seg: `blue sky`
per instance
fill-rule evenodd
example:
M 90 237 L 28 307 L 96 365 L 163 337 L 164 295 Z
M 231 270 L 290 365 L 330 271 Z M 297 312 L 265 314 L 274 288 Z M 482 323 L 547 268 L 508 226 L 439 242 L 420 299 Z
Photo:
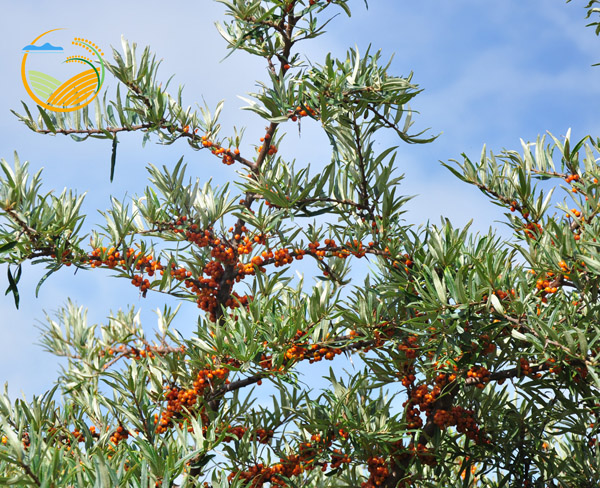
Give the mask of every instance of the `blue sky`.
M 495 221 L 502 218 L 501 212 L 474 189 L 457 180 L 438 163 L 467 154 L 477 159 L 484 142 L 493 150 L 521 148 L 519 139 L 531 140 L 548 131 L 560 137 L 571 127 L 575 139 L 598 132 L 597 103 L 600 93 L 600 67 L 590 66 L 600 60 L 600 41 L 586 25 L 584 1 L 536 0 L 525 2 L 514 0 L 429 0 L 425 2 L 373 0 L 367 11 L 362 0 L 355 0 L 353 17 L 338 16 L 330 25 L 327 34 L 298 48 L 317 63 L 329 52 L 341 57 L 349 47 L 382 49 L 384 59 L 395 53 L 390 72 L 402 76 L 414 71 L 413 81 L 426 90 L 415 99 L 415 129 L 430 127 L 433 134 L 442 134 L 432 145 L 399 147 L 398 171 L 406 174 L 402 188 L 406 194 L 420 195 L 408 204 L 406 218 L 411 223 L 438 222 L 442 214 L 459 226 L 474 218 L 473 230 L 486 231 L 491 225 L 507 232 Z M 221 184 L 235 177 L 235 168 L 221 165 L 209 154 L 191 152 L 184 143 L 166 147 L 150 144 L 142 149 L 139 135 L 124 136 L 120 142 L 115 182 L 109 183 L 110 144 L 105 141 L 74 142 L 71 138 L 42 136 L 31 132 L 8 111 L 12 108 L 21 111 L 21 99 L 33 107 L 20 81 L 21 48 L 46 30 L 62 26 L 97 43 L 109 57 L 110 45 L 120 48 L 121 35 L 141 46 L 149 45 L 163 62 L 160 73 L 165 81 L 174 73 L 173 87 L 185 83 L 185 101 L 190 104 L 205 100 L 213 107 L 221 98 L 226 100 L 222 121 L 224 135 L 233 126 L 248 125 L 246 143 L 248 147 L 259 139 L 265 123 L 238 109 L 244 104 L 237 96 L 253 90 L 257 79 L 266 77 L 263 62 L 241 52 L 223 60 L 226 48 L 213 23 L 222 18 L 223 8 L 210 0 L 176 2 L 176 8 L 158 1 L 85 3 L 65 2 L 16 2 L 0 1 L 3 41 L 0 45 L 0 156 L 10 161 L 14 150 L 36 170 L 43 167 L 45 188 L 60 191 L 66 186 L 87 193 L 85 209 L 91 223 L 103 221 L 95 210 L 109 207 L 109 197 L 140 194 L 145 186 L 147 163 L 171 166 L 183 155 L 188 163 L 189 174 Z M 44 272 L 40 267 L 25 267 L 21 285 L 21 308 L 16 311 L 11 297 L 0 297 L 2 352 L 0 356 L 0 382 L 8 381 L 11 394 L 40 394 L 51 386 L 57 375 L 58 361 L 35 344 L 40 336 L 35 323 L 70 298 L 88 307 L 90 322 L 100 322 L 111 311 L 131 304 L 142 308 L 142 317 L 149 332 L 156 323 L 152 311 L 164 303 L 162 297 L 150 294 L 144 300 L 130 284 L 114 280 L 104 271 L 77 272 L 66 268 L 49 278 L 35 299 L 35 285 Z M 282 153 L 317 166 L 329 160 L 328 145 L 317 124 L 303 124 L 300 138 L 295 127 L 290 129 Z M 183 306 L 176 327 L 186 335 L 195 327 L 197 310 L 194 304 Z M 387 134 L 380 139 L 381 147 L 396 143 Z M 116 82 L 108 75 L 106 83 L 112 89 Z M 0 280 L 7 272 L 2 266 Z

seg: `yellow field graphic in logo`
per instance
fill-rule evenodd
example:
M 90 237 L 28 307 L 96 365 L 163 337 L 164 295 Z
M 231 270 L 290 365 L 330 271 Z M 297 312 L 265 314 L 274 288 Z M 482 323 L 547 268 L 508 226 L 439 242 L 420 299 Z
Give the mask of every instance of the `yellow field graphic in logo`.
M 23 48 L 24 53 L 21 65 L 21 75 L 24 86 L 31 98 L 42 107 L 52 111 L 61 112 L 68 112 L 77 110 L 89 104 L 98 95 L 104 81 L 105 69 L 101 51 L 97 45 L 87 39 L 76 37 L 70 42 L 73 47 L 86 49 L 92 58 L 77 54 L 68 56 L 63 59 L 63 63 L 72 66 L 79 64 L 85 65 L 88 69 L 70 75 L 67 80 L 63 82 L 39 69 L 28 69 L 26 65 L 29 55 L 33 54 L 37 59 L 30 59 L 30 63 L 36 60 L 40 65 L 42 61 L 55 61 L 52 57 L 45 59 L 37 57 L 38 55 L 57 54 L 64 54 L 64 48 L 47 42 L 40 45 L 36 44 L 43 36 L 62 29 L 52 29 L 35 38 L 32 43 Z

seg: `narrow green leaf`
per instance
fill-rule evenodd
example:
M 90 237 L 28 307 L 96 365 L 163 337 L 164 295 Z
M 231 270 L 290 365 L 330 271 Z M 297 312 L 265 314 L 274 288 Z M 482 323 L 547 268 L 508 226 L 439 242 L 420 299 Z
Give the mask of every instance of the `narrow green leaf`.
M 116 161 L 116 153 L 118 141 L 116 135 L 114 135 L 112 143 L 111 165 L 110 172 L 110 182 L 112 182 L 114 177 L 114 173 Z
M 41 286 L 49 276 L 58 270 L 60 266 L 55 266 L 52 268 L 41 278 L 36 287 L 35 294 L 36 298 L 38 298 L 38 294 L 41 287 Z
M 0 253 L 9 251 L 15 247 L 18 243 L 18 241 L 12 241 L 7 243 L 6 243 L 1 246 L 0 247 Z
M 15 303 L 17 310 L 19 306 L 19 301 L 20 299 L 18 290 L 17 285 L 19 274 L 16 279 L 13 276 L 10 269 L 10 265 L 7 268 L 7 274 L 9 282 L 9 286 L 6 291 L 5 295 L 12 291 Z M 18 269 L 20 270 L 20 265 Z
M 52 121 L 46 111 L 44 110 L 38 104 L 38 109 L 46 125 L 47 129 L 54 133 L 55 135 L 56 131 Z

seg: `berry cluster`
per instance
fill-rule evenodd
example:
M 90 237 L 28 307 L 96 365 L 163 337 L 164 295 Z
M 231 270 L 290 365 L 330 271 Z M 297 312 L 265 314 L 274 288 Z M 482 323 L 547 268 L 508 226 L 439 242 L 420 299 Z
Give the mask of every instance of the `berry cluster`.
M 291 340 L 288 347 L 285 352 L 283 364 L 278 370 L 284 370 L 286 366 L 290 365 L 303 360 L 308 359 L 310 364 L 320 361 L 323 359 L 332 360 L 338 355 L 342 354 L 342 349 L 338 347 L 333 347 L 321 344 L 310 344 L 305 341 L 301 341 L 304 336 L 306 336 L 306 332 L 298 330 L 295 335 Z M 259 362 L 260 366 L 267 370 L 274 370 L 272 360 L 272 356 L 263 353 Z M 265 343 L 265 346 L 269 344 Z
M 342 452 L 340 449 L 334 448 L 332 451 L 331 457 L 330 468 L 333 470 L 351 462 L 351 457 L 347 454 Z
M 387 463 L 383 457 L 372 456 L 367 460 L 367 464 L 368 470 L 370 474 L 369 479 L 365 482 L 361 483 L 361 488 L 374 488 L 381 485 L 388 478 L 390 474 Z
M 109 250 L 105 247 L 98 248 L 95 248 L 87 259 L 92 268 L 99 267 L 104 265 L 112 269 L 118 265 L 124 267 L 126 266 L 126 260 L 122 258 L 120 253 L 112 246 Z M 131 252 L 126 253 L 128 259 L 134 251 L 133 249 L 130 249 Z
M 28 433 L 24 432 L 21 437 L 21 441 L 24 449 L 25 449 L 29 448 L 30 444 L 30 437 Z M 5 435 L 3 435 L 0 441 L 2 445 L 6 445 L 8 442 L 8 437 Z
M 558 288 L 555 286 L 551 286 L 551 280 L 553 280 L 554 272 L 547 272 L 545 277 L 539 278 L 536 283 L 536 288 L 542 292 L 542 295 L 547 294 L 552 294 L 557 292 Z
M 299 105 L 293 110 L 288 110 L 288 118 L 295 122 L 300 118 L 305 117 L 309 115 L 315 118 L 318 116 L 317 111 L 313 109 L 308 105 L 301 106 Z M 311 6 L 317 2 L 311 1 Z
M 229 474 L 228 479 L 231 482 L 235 477 L 246 482 L 246 486 L 250 488 L 262 488 L 265 483 L 269 483 L 273 487 L 287 487 L 288 485 L 284 479 L 294 475 L 298 475 L 303 472 L 303 468 L 298 464 L 291 463 L 286 460 L 282 460 L 272 466 L 266 466 L 262 463 L 257 464 L 244 471 L 233 472 Z
M 325 249 L 319 249 L 320 243 L 317 241 L 308 244 L 309 253 L 318 258 L 316 259 L 322 260 L 326 253 Z M 325 247 L 335 247 L 335 241 L 326 238 L 325 243 Z
M 227 434 L 222 442 L 230 442 L 236 439 L 240 441 L 248 430 L 245 426 L 237 426 L 233 427 L 229 425 L 226 430 Z M 256 429 L 250 439 L 263 444 L 268 444 L 274 435 L 274 431 L 271 429 L 258 428 L 260 429 Z
M 457 431 L 479 444 L 486 441 L 474 418 L 474 412 L 459 406 L 454 406 L 449 410 L 439 409 L 435 412 L 433 420 L 436 425 L 441 429 L 445 429 L 449 427 L 455 426 Z
M 132 284 L 137 287 L 140 288 L 140 291 L 145 294 L 145 292 L 149 289 L 151 285 L 149 280 L 148 279 L 144 279 L 143 276 L 139 275 L 134 275 L 133 279 L 131 281 Z
M 513 289 L 505 291 L 501 290 L 494 290 L 493 293 L 495 295 L 501 300 L 508 299 L 506 298 L 510 299 L 512 297 L 510 296 L 515 297 L 515 293 L 514 287 Z
M 351 457 L 340 449 L 331 447 L 338 436 L 344 441 L 348 439 L 349 435 L 345 430 L 339 429 L 337 434 L 332 431 L 325 434 L 317 433 L 312 434 L 309 441 L 300 443 L 297 450 L 298 454 L 293 454 L 279 460 L 279 462 L 271 466 L 267 466 L 261 463 L 255 465 L 244 471 L 232 472 L 227 479 L 231 480 L 236 477 L 247 482 L 247 487 L 261 487 L 266 483 L 271 483 L 271 486 L 278 486 L 285 487 L 289 486 L 284 479 L 293 476 L 297 476 L 303 473 L 312 471 L 318 467 L 324 472 L 329 468 L 336 469 L 351 462 Z M 320 460 L 326 453 L 330 453 L 330 463 Z M 258 429 L 254 437 L 260 439 L 259 434 L 262 429 Z M 265 431 L 269 440 L 272 435 L 272 431 Z M 238 433 L 243 432 L 239 429 Z
M 327 346 L 320 346 L 317 344 L 313 344 L 305 348 L 301 346 L 295 345 L 291 347 L 286 351 L 285 358 L 290 361 L 295 362 L 309 358 L 309 364 L 323 360 L 321 359 L 332 360 L 343 351 L 339 348 L 334 348 Z
M 267 153 L 269 155 L 273 155 L 277 153 L 277 147 L 269 144 L 268 146 Z M 266 140 L 268 141 L 270 138 L 269 134 L 266 134 L 265 137 L 261 138 L 261 142 L 263 142 Z M 260 153 L 263 149 L 264 145 L 261 145 L 257 147 L 257 152 Z
M 432 421 L 442 430 L 455 425 L 458 432 L 477 442 L 485 442 L 484 438 L 474 419 L 474 412 L 455 405 L 449 409 L 440 408 L 436 403 L 444 388 L 456 380 L 457 374 L 439 373 L 434 380 L 434 384 L 432 388 L 425 384 L 414 387 L 414 373 L 411 377 L 406 378 L 406 382 L 409 398 L 403 405 L 406 409 L 405 414 L 408 429 L 420 429 L 423 425 L 423 420 L 420 414 L 424 414 L 428 421 Z M 474 366 L 468 371 L 467 376 L 478 380 L 477 387 L 483 388 L 489 380 L 489 372 L 483 367 Z
M 132 267 L 136 270 L 146 274 L 151 277 L 154 276 L 155 272 L 164 269 L 159 261 L 155 261 L 152 255 L 145 255 L 141 252 L 136 253 L 133 248 L 129 248 L 124 256 L 113 247 L 108 249 L 105 247 L 100 247 L 94 249 L 90 255 L 86 259 L 92 268 L 104 266 L 113 269 L 118 266 L 125 270 L 128 269 L 128 263 L 132 262 L 136 264 Z M 150 281 L 141 275 L 134 274 L 131 283 L 135 286 L 139 288 L 144 295 L 151 286 Z
M 101 358 L 106 355 L 111 356 L 115 356 L 117 355 L 135 360 L 140 360 L 147 357 L 151 359 L 158 355 L 158 356 L 162 356 L 167 352 L 174 352 L 172 349 L 161 346 L 155 346 L 147 344 L 142 347 L 128 346 L 121 345 L 116 349 L 111 347 L 105 352 L 103 349 L 99 354 Z M 184 348 L 180 351 L 183 352 Z
M 158 414 L 155 415 L 155 423 L 158 424 L 156 430 L 159 433 L 165 433 L 173 424 L 174 420 L 181 418 L 184 409 L 190 409 L 196 405 L 198 398 L 203 396 L 206 390 L 213 388 L 219 384 L 228 383 L 229 368 L 223 367 L 213 368 L 214 365 L 208 364 L 205 369 L 200 370 L 197 374 L 192 388 L 186 389 L 173 386 L 165 386 L 165 397 L 167 404 L 159 419 Z M 208 418 L 201 409 L 201 418 L 204 425 L 208 424 Z M 214 364 L 215 358 L 212 359 Z
M 527 222 L 523 229 L 526 236 L 530 238 L 535 240 L 538 236 L 542 234 L 543 230 L 542 225 L 536 222 Z
M 569 274 L 570 270 L 570 269 L 566 262 L 563 260 L 562 259 L 559 263 L 559 267 L 560 267 L 562 272 L 564 273 L 564 277 L 567 279 L 569 278 L 568 272 Z
M 224 266 L 236 265 L 237 271 L 234 281 L 238 282 L 247 274 L 255 274 L 254 265 L 248 266 L 238 261 L 238 256 L 248 254 L 252 251 L 252 242 L 249 237 L 236 234 L 235 241 L 242 241 L 237 247 L 214 236 L 212 229 L 200 231 L 197 224 L 190 224 L 185 231 L 186 240 L 195 244 L 200 247 L 211 247 L 211 256 L 213 260 L 206 263 L 202 273 L 208 277 L 192 278 L 192 273 L 184 268 L 178 268 L 172 263 L 171 276 L 178 280 L 183 281 L 186 288 L 197 296 L 198 307 L 208 313 L 210 320 L 215 321 L 219 304 L 218 299 L 219 291 L 223 285 L 230 286 L 234 283 L 231 279 L 221 283 L 224 272 Z M 226 301 L 225 306 L 231 308 L 236 308 L 239 304 L 246 305 L 251 297 L 237 295 L 234 291 Z M 239 231 L 246 234 L 249 230 L 243 225 Z M 253 242 L 263 242 L 260 236 L 258 240 Z M 186 222 L 181 217 L 180 222 Z
M 475 353 L 475 351 L 480 351 L 484 354 L 492 354 L 496 351 L 497 345 L 493 342 L 488 334 L 481 334 L 479 337 L 479 343 L 472 342 L 472 349 Z
M 402 404 L 406 407 L 406 411 L 405 415 L 408 429 L 417 429 L 423 427 L 423 421 L 420 414 L 424 412 L 427 416 L 431 412 L 433 405 L 440 391 L 441 391 L 439 387 L 434 387 L 434 391 L 430 392 L 428 385 L 424 384 L 412 389 L 413 385 L 409 386 L 409 399 Z
M 519 368 L 522 376 L 528 376 L 532 373 L 531 368 L 529 361 L 525 358 L 520 358 L 519 361 Z
M 202 146 L 206 148 L 210 148 L 212 153 L 213 154 L 222 159 L 223 164 L 230 165 L 234 164 L 236 155 L 237 157 L 241 151 L 237 148 L 232 151 L 230 148 L 226 149 L 214 142 L 209 140 L 207 136 L 201 136 Z
M 417 343 L 418 339 L 418 335 L 410 335 L 397 348 L 404 353 L 406 358 L 410 360 L 416 358 L 419 347 Z
M 475 386 L 480 389 L 485 388 L 485 385 L 490 381 L 490 377 L 491 373 L 483 366 L 472 366 L 467 373 L 467 378 L 472 378 L 476 381 Z
M 552 358 L 551 358 L 546 361 L 546 366 L 550 367 L 549 368 L 549 373 L 559 374 L 562 370 L 562 366 L 556 364 L 556 359 Z
M 122 441 L 127 440 L 130 434 L 128 430 L 123 427 L 122 425 L 119 425 L 115 431 L 113 433 L 110 438 L 110 440 L 113 444 L 117 445 Z
M 262 233 L 252 235 L 245 226 L 230 228 L 233 239 L 217 238 L 210 227 L 204 230 L 199 229 L 198 224 L 190 222 L 187 216 L 183 215 L 172 222 L 157 223 L 158 229 L 184 235 L 186 240 L 201 248 L 210 248 L 211 260 L 206 263 L 200 277 L 194 277 L 191 271 L 172 263 L 168 271 L 159 260 L 148 254 L 129 248 L 123 254 L 114 248 L 98 247 L 88 256 L 83 258 L 83 262 L 88 262 L 92 268 L 105 266 L 111 269 L 119 267 L 131 273 L 131 283 L 140 289 L 144 296 L 154 285 L 150 279 L 159 271 L 162 276 L 167 271 L 174 280 L 182 282 L 189 292 L 196 296 L 198 307 L 207 313 L 210 321 L 216 321 L 220 305 L 230 308 L 247 305 L 252 296 L 240 296 L 231 291 L 233 284 L 239 282 L 249 275 L 255 275 L 257 271 L 266 272 L 266 266 L 271 264 L 277 267 L 287 266 L 295 260 L 301 260 L 308 254 L 321 261 L 326 255 L 344 258 L 350 256 L 363 257 L 369 249 L 356 239 L 347 242 L 344 248 L 338 247 L 333 239 L 325 239 L 323 248 L 318 241 L 308 243 L 308 249 L 268 248 L 257 255 L 251 256 L 256 245 L 267 246 L 267 236 Z M 316 361 L 333 351 L 328 351 L 314 355 L 315 351 L 311 351 Z M 250 256 L 246 263 L 241 260 L 241 256 Z M 406 265 L 409 266 L 413 263 L 407 258 Z M 227 267 L 228 279 L 223 279 Z M 223 287 L 227 288 L 228 293 L 221 292 Z M 375 243 L 369 243 L 370 248 Z
M 230 424 L 225 431 L 229 434 L 231 434 L 224 437 L 223 442 L 230 442 L 236 439 L 240 441 L 248 429 L 242 425 L 233 427 Z
M 414 263 L 413 262 L 409 254 L 405 253 L 403 257 L 405 257 L 403 261 L 394 260 L 391 265 L 395 268 L 400 268 L 401 266 L 401 262 L 405 263 L 404 264 L 404 269 L 406 273 L 408 273 L 410 269 L 411 268 L 412 268 Z M 373 242 L 369 242 L 369 247 L 371 247 L 375 244 Z
M 571 174 L 566 177 L 565 180 L 567 183 L 571 183 L 573 181 L 578 181 L 580 180 L 580 176 L 577 174 Z
M 60 261 L 67 266 L 71 266 L 72 262 L 74 258 L 72 252 L 69 250 L 64 250 L 61 255 L 61 257 Z M 52 252 L 51 256 L 52 258 L 56 258 L 56 254 Z M 86 259 L 85 257 L 84 257 L 80 259 L 82 260 L 83 263 Z
M 210 228 L 200 232 L 197 224 L 191 224 L 185 231 L 186 240 L 195 244 L 200 247 L 207 247 L 214 238 L 212 231 Z
M 267 133 L 266 132 L 265 136 L 261 137 L 260 140 L 261 143 L 265 143 L 265 140 L 268 146 L 267 153 L 268 155 L 272 155 L 277 153 L 277 148 L 273 145 L 272 145 L 270 140 L 271 138 L 271 134 Z M 263 145 L 257 147 L 257 152 L 261 153 L 260 152 L 263 150 Z
M 256 430 L 252 439 L 262 444 L 268 444 L 273 437 L 275 432 L 271 429 L 266 429 L 260 428 Z
M 581 212 L 579 211 L 575 208 L 574 208 L 570 211 L 576 216 L 574 217 L 578 218 L 581 216 Z M 566 218 L 569 219 L 571 218 L 571 216 L 570 214 L 566 214 Z M 585 222 L 585 218 L 584 219 L 583 217 L 582 222 Z
M 474 476 L 477 471 L 477 465 L 473 464 L 470 469 L 469 471 L 473 477 L 472 482 L 475 487 L 477 484 L 477 477 Z M 466 469 L 462 471 L 460 475 L 463 480 L 465 479 L 467 474 L 467 470 Z M 468 460 L 468 457 L 466 457 L 465 460 Z
M 310 355 L 307 357 L 310 357 L 309 362 L 311 364 L 315 362 L 321 361 L 323 358 L 327 360 L 333 360 L 336 355 L 340 355 L 343 351 L 339 348 L 334 348 L 327 346 L 320 346 L 316 344 L 312 344 L 309 349 L 312 353 L 312 358 Z
M 135 269 L 144 273 L 151 277 L 155 274 L 156 271 L 162 271 L 163 267 L 159 260 L 153 260 L 153 255 L 145 255 L 139 252 L 134 255 L 135 261 Z M 128 249 L 128 257 L 134 253 L 133 249 Z
M 274 259 L 274 267 L 280 267 L 284 266 L 293 262 L 293 258 L 288 249 L 282 248 L 283 249 L 276 250 L 274 254 L 272 251 L 269 251 L 269 257 Z
M 581 366 L 576 366 L 574 367 L 574 371 L 573 380 L 577 383 L 582 382 L 580 381 L 585 381 L 588 375 L 588 370 L 586 365 L 579 365 Z
M 71 433 L 74 438 L 76 442 L 80 443 L 85 441 L 85 439 L 84 435 L 79 429 L 75 428 Z

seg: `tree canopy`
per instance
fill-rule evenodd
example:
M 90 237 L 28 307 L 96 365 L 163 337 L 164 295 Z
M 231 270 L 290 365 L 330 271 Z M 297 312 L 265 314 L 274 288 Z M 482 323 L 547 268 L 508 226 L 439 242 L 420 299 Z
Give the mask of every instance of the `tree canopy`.
M 74 113 L 25 108 L 17 117 L 33 132 L 69 136 L 79 142 L 98 137 L 112 142 L 111 177 L 118 162 L 117 141 L 127 131 L 166 145 L 186 142 L 198 153 L 239 169 L 233 184 L 218 186 L 189 170 L 183 158 L 171 166 L 148 166 L 149 185 L 142 195 L 113 203 L 103 214 L 106 223 L 84 235 L 83 197 L 65 189 L 62 193 L 45 192 L 40 171 L 31 175 L 27 162 L 1 160 L 0 262 L 8 265 L 8 288 L 18 305 L 22 264 L 29 261 L 47 267 L 38 289 L 64 265 L 127 280 L 142 294 L 161 293 L 198 306 L 198 328 L 189 338 L 177 333 L 177 308 L 160 310 L 155 338 L 147 337 L 134 306 L 117 312 L 101 325 L 89 324 L 83 307 L 69 301 L 56 315 L 48 315 L 42 338 L 44 348 L 67 360 L 54 389 L 28 402 L 0 395 L 0 484 L 53 487 L 89 486 L 320 487 L 593 487 L 600 477 L 597 417 L 600 413 L 599 279 L 600 138 L 543 137 L 518 149 L 442 162 L 452 176 L 481 190 L 491 202 L 505 209 L 512 240 L 455 227 L 449 222 L 416 228 L 402 219 L 408 196 L 400 194 L 395 146 L 378 149 L 377 136 L 391 132 L 400 144 L 428 144 L 437 136 L 414 125 L 410 103 L 422 90 L 409 77 L 395 76 L 379 51 L 350 49 L 342 60 L 329 55 L 322 65 L 304 62 L 297 45 L 325 34 L 326 23 L 339 11 L 351 15 L 349 0 L 221 0 L 229 16 L 217 26 L 229 49 L 246 51 L 265 65 L 267 77 L 245 102 L 265 129 L 260 141 L 245 141 L 242 129 L 222 136 L 218 119 L 224 104 L 195 110 L 183 106 L 181 88 L 172 93 L 157 74 L 159 64 L 152 52 L 125 41 L 106 70 L 120 83 L 114 98 Z M 320 172 L 279 155 L 286 131 L 297 131 L 302 121 L 318 123 L 330 142 L 331 159 Z M 314 364 L 337 360 L 325 376 L 327 388 L 311 388 Z M 351 263 L 366 259 L 373 267 L 363 281 L 350 274 Z M 257 401 L 258 391 L 270 385 L 275 393 L 268 402 Z M 596 0 L 587 5 L 588 17 L 600 12 Z M 310 284 L 298 270 L 316 278 Z

